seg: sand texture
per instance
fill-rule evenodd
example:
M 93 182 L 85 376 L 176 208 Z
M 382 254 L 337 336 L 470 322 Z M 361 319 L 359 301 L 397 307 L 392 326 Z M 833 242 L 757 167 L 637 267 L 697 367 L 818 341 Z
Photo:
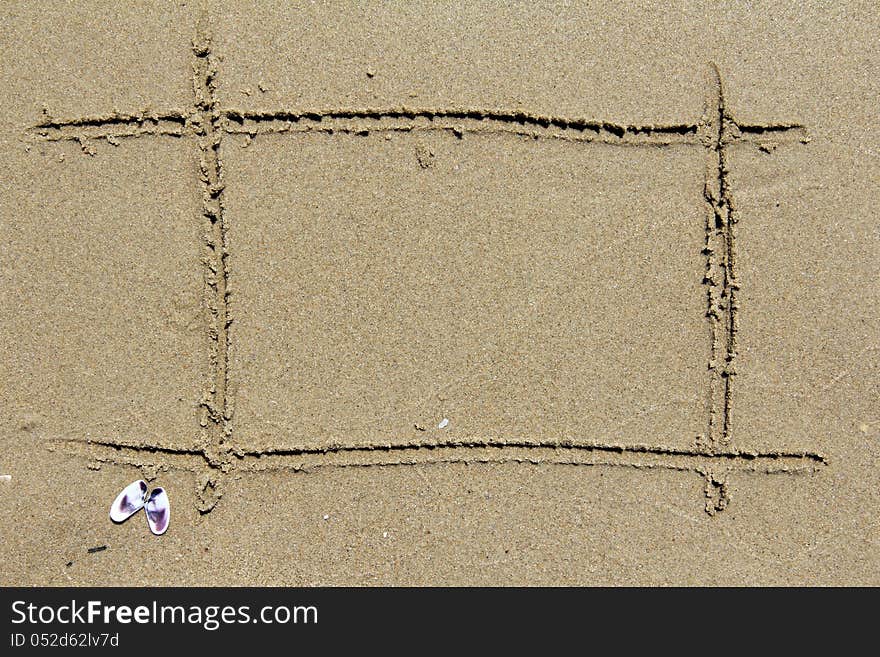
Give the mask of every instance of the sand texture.
M 880 12 L 874 3 L 639 3 L 214 3 L 7 3 L 0 10 L 0 80 L 6 93 L 0 116 L 0 585 L 880 584 L 880 413 L 880 277 L 880 134 L 877 130 Z M 173 510 L 169 533 L 153 537 L 142 516 L 114 526 L 106 513 L 117 492 L 139 477 L 168 490 Z

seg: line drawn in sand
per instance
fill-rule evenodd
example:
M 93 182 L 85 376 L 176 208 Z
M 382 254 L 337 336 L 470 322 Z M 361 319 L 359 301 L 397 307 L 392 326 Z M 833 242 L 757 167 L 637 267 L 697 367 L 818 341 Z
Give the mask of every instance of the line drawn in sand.
M 796 474 L 815 472 L 829 464 L 825 455 L 810 451 L 751 451 L 731 448 L 740 284 L 736 266 L 736 214 L 729 178 L 728 149 L 744 143 L 768 152 L 780 144 L 806 144 L 810 139 L 805 126 L 797 123 L 746 124 L 736 121 L 729 110 L 719 69 L 711 63 L 711 92 L 703 117 L 697 122 L 660 125 L 640 125 L 489 109 L 396 107 L 254 112 L 222 107 L 217 95 L 218 61 L 206 31 L 201 28 L 193 42 L 193 103 L 188 109 L 119 113 L 63 119 L 53 118 L 47 110 L 30 132 L 35 138 L 51 142 L 76 140 L 87 155 L 96 155 L 92 144 L 100 139 L 114 146 L 127 139 L 153 138 L 194 139 L 198 145 L 202 203 L 201 219 L 205 229 L 204 259 L 205 304 L 210 313 L 212 375 L 200 403 L 203 438 L 199 444 L 184 447 L 113 439 L 65 440 L 51 441 L 98 464 L 108 462 L 139 466 L 148 472 L 166 468 L 182 468 L 197 473 L 198 509 L 210 513 L 222 495 L 222 479 L 231 472 L 257 472 L 277 469 L 307 472 L 329 467 L 385 467 L 434 463 L 489 463 L 510 462 L 627 467 L 640 470 L 665 469 L 696 473 L 705 480 L 705 511 L 712 516 L 730 505 L 729 473 Z M 460 137 L 467 133 L 510 135 L 583 144 L 597 143 L 639 148 L 662 148 L 678 144 L 702 148 L 707 156 L 704 201 L 706 207 L 705 272 L 706 314 L 711 336 L 707 366 L 707 424 L 691 448 L 595 442 L 584 440 L 511 440 L 477 439 L 385 444 L 338 444 L 312 448 L 250 450 L 235 444 L 233 430 L 234 398 L 230 387 L 229 344 L 230 309 L 227 216 L 223 202 L 225 172 L 220 150 L 224 135 L 244 135 L 248 142 L 265 134 L 325 134 L 414 133 L 439 130 Z

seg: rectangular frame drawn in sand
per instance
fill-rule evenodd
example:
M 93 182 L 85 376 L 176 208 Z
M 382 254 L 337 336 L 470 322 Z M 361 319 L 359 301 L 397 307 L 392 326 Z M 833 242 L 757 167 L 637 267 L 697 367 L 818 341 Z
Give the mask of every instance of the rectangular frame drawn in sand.
M 365 445 L 485 439 L 519 441 L 600 439 L 606 442 L 652 442 L 690 448 L 706 421 L 701 406 L 708 346 L 702 289 L 703 208 L 692 200 L 702 194 L 703 162 L 691 147 L 636 148 L 500 135 L 474 124 L 463 136 L 417 128 L 393 133 L 362 120 L 367 136 L 309 133 L 262 135 L 245 148 L 242 136 L 223 143 L 224 166 L 230 172 L 224 194 L 230 229 L 234 321 L 231 327 L 230 371 L 233 375 L 236 444 L 255 450 L 315 449 L 341 443 Z
M 255 472 L 271 469 L 310 470 L 326 467 L 392 466 L 444 462 L 518 462 L 616 466 L 642 469 L 663 468 L 695 473 L 705 478 L 706 512 L 713 514 L 728 506 L 727 474 L 734 471 L 795 474 L 815 471 L 828 464 L 824 455 L 808 450 L 753 450 L 735 444 L 734 389 L 738 326 L 736 235 L 737 217 L 728 175 L 728 149 L 744 144 L 768 150 L 781 143 L 807 143 L 807 129 L 795 123 L 747 124 L 736 122 L 727 107 L 720 73 L 711 66 L 711 95 L 703 118 L 696 122 L 665 125 L 637 125 L 498 110 L 467 108 L 348 108 L 300 111 L 248 112 L 222 107 L 217 95 L 218 59 L 205 32 L 201 30 L 193 45 L 193 104 L 190 108 L 137 114 L 112 113 L 63 120 L 47 115 L 31 130 L 34 138 L 50 141 L 76 140 L 87 150 L 95 139 L 111 143 L 138 138 L 186 138 L 196 143 L 201 184 L 204 276 L 212 375 L 200 400 L 202 445 L 182 450 L 172 442 L 151 444 L 98 439 L 65 442 L 69 450 L 98 459 L 140 466 L 186 468 L 199 473 L 199 510 L 209 512 L 220 499 L 223 475 L 232 471 Z M 224 198 L 227 173 L 220 153 L 224 136 L 236 133 L 248 141 L 268 133 L 360 134 L 374 132 L 443 131 L 458 136 L 472 132 L 507 134 L 577 143 L 602 143 L 644 149 L 686 144 L 703 150 L 706 163 L 704 196 L 693 200 L 704 208 L 705 310 L 708 359 L 705 374 L 705 426 L 686 447 L 648 442 L 619 443 L 610 438 L 585 436 L 548 438 L 468 436 L 427 441 L 416 438 L 392 442 L 348 442 L 342 439 L 318 445 L 249 447 L 236 441 L 234 387 L 230 379 L 230 333 L 235 300 L 230 296 L 229 217 Z

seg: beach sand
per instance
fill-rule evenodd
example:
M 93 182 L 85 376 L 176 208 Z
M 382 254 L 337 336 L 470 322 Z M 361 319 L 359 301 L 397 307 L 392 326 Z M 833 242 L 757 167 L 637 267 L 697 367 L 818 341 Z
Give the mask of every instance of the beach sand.
M 880 14 L 872 3 L 781 5 L 700 2 L 663 8 L 655 3 L 266 3 L 7 4 L 0 11 L 0 78 L 7 97 L 0 110 L 0 476 L 0 585 L 727 585 L 880 585 L 879 366 L 880 136 L 876 128 Z M 140 477 L 168 491 L 173 509 L 169 532 L 156 538 L 141 515 L 114 526 L 108 505 L 124 486 Z

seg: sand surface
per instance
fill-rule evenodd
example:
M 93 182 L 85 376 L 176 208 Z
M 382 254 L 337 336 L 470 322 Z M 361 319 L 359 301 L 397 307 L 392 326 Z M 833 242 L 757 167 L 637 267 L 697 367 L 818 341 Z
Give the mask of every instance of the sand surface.
M 193 3 L 7 3 L 0 10 L 0 150 L 0 585 L 218 584 L 880 584 L 880 413 L 880 276 L 880 135 L 877 124 L 880 13 L 874 3 L 615 5 L 608 3 L 223 3 Z M 166 488 L 172 501 L 172 526 L 162 538 L 151 535 L 142 516 L 114 526 L 106 514 L 115 494 L 138 477 Z

